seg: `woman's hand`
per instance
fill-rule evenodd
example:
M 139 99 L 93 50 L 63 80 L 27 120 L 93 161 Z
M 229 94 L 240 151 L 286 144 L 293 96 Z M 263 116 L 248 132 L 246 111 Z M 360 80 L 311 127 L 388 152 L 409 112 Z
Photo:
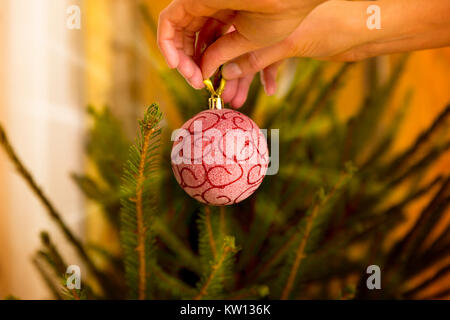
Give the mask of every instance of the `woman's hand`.
M 169 66 L 178 70 L 194 88 L 203 88 L 203 78 L 209 78 L 220 65 L 241 55 L 282 41 L 294 31 L 306 15 L 316 6 L 325 0 L 226 0 L 176 0 L 160 13 L 158 32 L 158 44 Z M 195 49 L 196 41 L 196 33 L 202 30 L 200 39 L 207 47 L 206 51 Z M 209 63 L 201 69 L 197 63 L 201 53 Z M 231 26 L 235 27 L 233 31 L 227 32 Z M 215 42 L 217 36 L 221 36 Z M 208 46 L 213 41 L 214 43 Z
M 239 107 L 245 102 L 250 84 L 256 73 L 260 72 L 261 80 L 267 94 L 274 94 L 276 87 L 275 77 L 279 64 L 285 59 L 291 57 L 309 57 L 326 60 L 353 61 L 378 55 L 446 46 L 450 44 L 450 0 L 386 0 L 374 1 L 312 0 L 250 0 L 246 1 L 236 0 L 176 0 L 161 13 L 158 34 L 158 43 L 170 67 L 177 68 L 194 88 L 203 88 L 202 80 L 211 76 L 220 65 L 224 64 L 223 75 L 228 81 L 222 98 L 234 107 Z M 380 9 L 381 29 L 369 29 L 366 24 L 368 17 L 367 8 L 375 3 Z
M 250 84 L 255 74 L 259 71 L 261 75 L 261 81 L 268 95 L 274 94 L 276 87 L 275 77 L 280 62 L 289 57 L 309 57 L 323 60 L 346 61 L 355 61 L 378 55 L 446 46 L 450 44 L 450 1 L 409 0 L 353 1 L 332 0 L 324 3 L 314 8 L 290 36 L 276 44 L 252 51 L 233 60 L 226 64 L 223 69 L 223 75 L 229 81 L 223 95 L 224 100 L 236 108 L 241 106 L 245 102 Z M 368 17 L 367 8 L 374 3 L 380 7 L 381 19 L 381 29 L 368 29 L 366 23 Z M 210 50 L 208 55 L 204 55 L 201 62 L 202 69 L 210 69 L 209 65 L 214 65 L 214 56 L 220 56 L 220 52 L 214 52 Z
M 355 34 L 352 17 L 356 16 L 348 11 L 355 7 L 348 6 L 351 2 L 334 0 L 325 2 L 314 9 L 293 32 L 290 36 L 276 44 L 252 51 L 240 56 L 225 64 L 222 73 L 224 78 L 228 80 L 223 96 L 224 101 L 231 104 L 234 108 L 239 108 L 246 100 L 250 84 L 256 73 L 260 71 L 260 79 L 268 96 L 274 94 L 276 89 L 276 74 L 279 66 L 284 59 L 292 57 L 312 57 L 320 59 L 353 60 L 353 56 L 346 54 L 355 46 L 359 44 L 360 40 Z M 201 68 L 209 70 L 215 65 L 215 56 L 221 56 L 220 49 L 215 48 L 213 44 L 202 57 Z

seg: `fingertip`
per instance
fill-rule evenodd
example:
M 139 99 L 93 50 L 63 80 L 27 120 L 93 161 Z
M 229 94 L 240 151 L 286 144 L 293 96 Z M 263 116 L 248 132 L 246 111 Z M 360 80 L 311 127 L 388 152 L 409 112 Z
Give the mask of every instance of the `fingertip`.
M 239 81 L 237 91 L 235 96 L 232 100 L 231 106 L 232 104 L 233 108 L 238 108 L 242 107 L 245 102 L 247 98 L 250 86 L 251 83 L 254 77 L 254 73 L 250 75 L 243 77 L 245 78 L 240 78 Z
M 201 64 L 202 78 L 206 80 L 207 79 L 208 79 L 212 76 L 213 76 L 217 68 L 212 65 L 207 66 L 209 65 L 202 63 Z
M 266 94 L 269 94 L 267 93 L 266 84 L 264 70 L 262 70 L 259 72 L 260 76 L 260 81 Z
M 203 82 L 204 81 L 201 81 L 195 85 L 194 88 L 198 90 L 200 90 L 204 88 L 205 86 Z
M 268 96 L 271 96 L 275 94 L 276 92 L 276 84 L 274 85 L 267 85 L 267 87 L 266 92 Z
M 187 82 L 195 89 L 200 89 L 204 87 L 204 85 L 200 69 L 191 57 L 187 56 L 180 52 L 180 61 L 179 66 L 177 69 Z
M 264 79 L 264 84 L 263 82 L 264 88 L 264 89 L 267 95 L 270 96 L 274 95 L 276 90 L 276 82 L 275 80 L 270 73 L 266 72 L 264 72 L 261 76 L 262 79 Z
M 264 78 L 266 94 L 270 96 L 275 94 L 276 92 L 277 87 L 276 78 L 278 68 L 280 64 L 280 62 L 278 62 L 273 64 L 266 68 L 261 76 Z
M 245 102 L 245 100 L 246 96 L 242 97 L 242 95 L 239 95 L 233 99 L 231 103 L 231 105 L 234 109 L 238 109 L 242 107 Z
M 190 79 L 192 75 L 186 72 L 186 68 L 184 67 L 179 66 L 177 69 L 177 70 L 183 77 L 184 78 L 189 81 L 190 81 Z
M 178 67 L 178 63 L 177 59 L 173 58 L 166 58 L 166 62 L 169 68 L 172 69 L 176 69 Z
M 227 103 L 231 101 L 234 97 L 236 93 L 238 82 L 237 78 L 233 80 L 227 81 L 227 86 L 226 84 L 225 89 L 222 95 L 222 99 Z
M 187 81 L 191 86 L 192 87 L 197 90 L 199 90 L 203 88 L 204 86 L 205 85 L 201 83 L 203 82 L 199 82 L 195 79 L 186 79 Z
M 240 108 L 244 104 L 247 97 L 247 91 L 242 84 L 239 84 L 240 88 L 238 88 L 237 92 L 234 98 L 232 99 L 231 106 L 236 109 Z

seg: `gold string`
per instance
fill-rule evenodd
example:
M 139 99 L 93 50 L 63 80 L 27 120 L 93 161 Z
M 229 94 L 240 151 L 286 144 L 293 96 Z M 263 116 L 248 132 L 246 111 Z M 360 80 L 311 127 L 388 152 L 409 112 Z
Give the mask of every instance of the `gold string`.
M 211 80 L 209 79 L 207 79 L 203 81 L 208 91 L 210 92 L 211 96 L 218 97 L 220 97 L 223 92 L 225 87 L 226 81 L 224 78 L 221 78 L 219 86 L 216 90 L 213 85 Z

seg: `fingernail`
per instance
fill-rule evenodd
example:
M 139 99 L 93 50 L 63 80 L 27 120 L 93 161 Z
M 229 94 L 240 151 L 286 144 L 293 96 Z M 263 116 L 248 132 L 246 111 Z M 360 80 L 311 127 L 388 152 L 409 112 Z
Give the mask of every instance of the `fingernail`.
M 198 90 L 203 88 L 204 86 L 203 82 L 198 80 L 199 79 L 195 79 L 191 78 L 192 79 L 186 79 L 191 86 L 195 89 Z
M 260 81 L 263 86 L 265 92 L 268 96 L 267 87 L 266 89 L 266 84 L 264 76 L 264 72 L 262 69 L 260 72 Z
M 272 86 L 273 87 L 269 87 L 266 91 L 267 95 L 270 96 L 274 95 L 276 91 L 276 88 Z
M 222 74 L 225 79 L 233 79 L 238 78 L 242 75 L 242 71 L 238 64 L 234 63 L 227 63 L 223 68 Z
M 193 86 L 195 89 L 199 90 L 203 88 L 204 86 L 203 82 L 198 82 L 198 81 L 194 83 Z
M 203 82 L 201 80 L 199 81 L 198 79 L 188 78 L 182 73 L 181 73 L 179 69 L 178 70 L 179 74 L 187 81 L 190 86 L 197 90 L 202 89 L 204 86 Z

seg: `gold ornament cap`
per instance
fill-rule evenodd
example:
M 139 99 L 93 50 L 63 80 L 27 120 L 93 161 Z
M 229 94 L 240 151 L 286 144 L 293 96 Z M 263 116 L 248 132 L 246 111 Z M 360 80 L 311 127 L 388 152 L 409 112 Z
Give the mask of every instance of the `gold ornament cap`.
M 225 87 L 226 81 L 222 76 L 220 81 L 219 88 L 215 89 L 214 87 L 211 80 L 209 79 L 204 80 L 204 83 L 208 91 L 210 92 L 211 96 L 208 101 L 209 103 L 209 109 L 215 109 L 219 110 L 223 108 L 223 101 L 221 97 L 221 95 L 223 92 Z

